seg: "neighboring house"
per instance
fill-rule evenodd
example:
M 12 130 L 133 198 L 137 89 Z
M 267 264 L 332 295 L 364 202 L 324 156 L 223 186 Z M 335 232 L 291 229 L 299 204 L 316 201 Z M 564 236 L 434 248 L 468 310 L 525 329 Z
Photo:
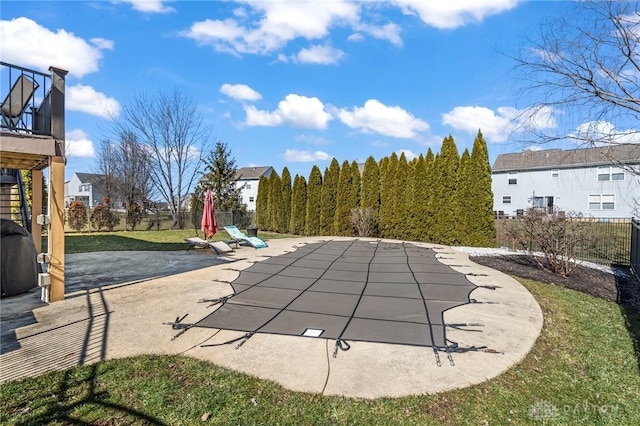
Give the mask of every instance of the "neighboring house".
M 65 183 L 64 191 L 65 207 L 68 208 L 71 203 L 75 201 L 81 201 L 84 205 L 92 208 L 99 204 L 101 204 L 104 196 L 103 188 L 105 179 L 104 175 L 87 173 L 74 173 L 71 179 Z
M 629 218 L 640 214 L 640 144 L 627 144 L 614 146 L 567 150 L 556 149 L 507 154 L 502 154 L 497 157 L 492 169 L 492 188 L 494 196 L 494 209 L 498 215 L 513 216 L 531 207 L 544 209 L 549 212 L 557 211 L 581 213 L 584 217 L 605 218 Z
M 271 173 L 274 169 L 270 166 L 260 166 L 258 167 L 250 167 L 238 168 L 236 172 L 237 179 L 236 182 L 237 187 L 241 187 L 240 202 L 246 205 L 248 211 L 256 211 L 256 201 L 259 181 L 262 176 L 269 177 Z

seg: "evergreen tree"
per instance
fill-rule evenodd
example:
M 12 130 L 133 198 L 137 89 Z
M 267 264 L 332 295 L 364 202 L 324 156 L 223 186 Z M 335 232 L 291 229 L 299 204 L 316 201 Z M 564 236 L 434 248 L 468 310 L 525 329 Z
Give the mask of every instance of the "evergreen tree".
M 236 185 L 236 163 L 226 143 L 218 141 L 215 145 L 214 150 L 210 152 L 205 162 L 205 173 L 196 192 L 199 193 L 204 192 L 204 189 L 209 189 L 213 192 L 215 206 L 216 210 L 230 211 L 241 210 L 242 206 L 240 199 L 241 188 Z
M 305 234 L 312 236 L 320 235 L 320 221 L 321 201 L 322 185 L 323 187 L 322 175 L 318 166 L 314 165 L 311 170 L 307 186 L 307 200 L 305 224 Z
M 380 167 L 380 210 L 379 214 L 380 222 L 380 232 L 382 237 L 389 238 L 393 238 L 394 232 L 393 226 L 394 204 L 396 198 L 394 193 L 395 187 L 395 183 L 394 174 L 397 169 L 398 157 L 395 151 L 390 157 L 386 157 L 381 160 Z
M 475 214 L 472 209 L 471 201 L 473 197 L 473 178 L 470 161 L 471 161 L 468 149 L 465 149 L 460 159 L 457 196 L 458 200 L 458 225 L 460 241 L 460 245 L 467 245 L 469 228 Z
M 423 221 L 426 227 L 424 230 L 422 241 L 433 241 L 433 228 L 436 221 L 436 214 L 438 213 L 431 210 L 434 206 L 430 199 L 434 196 L 435 189 L 434 178 L 435 161 L 436 155 L 432 152 L 431 148 L 429 148 L 425 157 L 426 175 L 427 180 L 424 203 L 423 205 L 424 211 Z
M 291 216 L 289 226 L 289 232 L 290 232 L 296 235 L 302 235 L 305 231 L 305 221 L 307 201 L 307 187 L 305 177 L 296 175 L 294 179 L 291 202 Z
M 353 235 L 350 218 L 351 214 L 353 196 L 352 191 L 353 186 L 352 167 L 346 159 L 342 164 L 339 175 L 337 188 L 336 205 L 333 227 L 333 234 L 341 236 L 349 236 Z
M 470 205 L 470 210 L 474 213 L 467 225 L 467 244 L 472 246 L 487 247 L 491 247 L 495 246 L 496 232 L 493 209 L 493 199 L 491 169 L 488 154 L 487 146 L 480 129 L 474 141 L 470 162 L 473 190 Z
M 380 172 L 378 164 L 372 156 L 369 156 L 365 163 L 364 169 L 362 175 L 362 185 L 360 202 L 360 206 L 364 208 L 373 208 L 377 213 L 380 205 Z
M 258 227 L 265 230 L 270 227 L 270 217 L 268 201 L 269 199 L 269 192 L 270 188 L 269 183 L 269 179 L 264 174 L 260 178 L 257 192 L 256 201 L 256 216 L 255 220 Z
M 282 232 L 284 233 L 288 232 L 288 227 L 290 222 L 291 214 L 291 205 L 292 189 L 291 176 L 289 171 L 287 167 L 284 167 L 281 178 L 282 194 L 283 205 Z
M 434 242 L 444 244 L 453 245 L 459 243 L 458 232 L 458 220 L 457 215 L 458 211 L 457 200 L 458 170 L 460 159 L 454 140 L 452 136 L 448 136 L 443 141 L 441 149 L 434 162 L 432 177 L 433 187 L 433 194 L 430 198 L 430 212 L 434 213 L 436 220 L 432 227 L 432 237 Z
M 362 182 L 361 181 L 361 176 L 359 164 L 355 160 L 351 163 L 352 175 L 351 200 L 351 208 L 355 208 L 359 207 L 360 203 L 361 189 Z
M 412 196 L 408 204 L 411 212 L 409 221 L 411 225 L 407 238 L 416 241 L 425 241 L 427 228 L 427 212 L 426 205 L 428 198 L 428 192 L 429 186 L 426 162 L 424 157 L 421 153 L 413 163 L 411 177 L 408 182 L 412 187 Z
M 333 232 L 334 221 L 337 199 L 337 189 L 340 170 L 340 166 L 337 160 L 333 158 L 328 169 L 326 167 L 322 187 L 320 213 L 320 235 L 331 235 Z
M 408 185 L 409 179 L 409 168 L 404 151 L 399 158 L 395 165 L 395 170 L 392 175 L 393 183 L 393 190 L 392 194 L 393 198 L 392 223 L 391 227 L 393 238 L 400 239 L 406 239 L 407 237 L 409 223 L 411 219 L 408 204 L 412 196 L 412 186 Z
M 277 232 L 282 232 L 284 225 L 283 198 L 281 177 L 274 171 L 269 175 L 269 200 L 270 230 Z

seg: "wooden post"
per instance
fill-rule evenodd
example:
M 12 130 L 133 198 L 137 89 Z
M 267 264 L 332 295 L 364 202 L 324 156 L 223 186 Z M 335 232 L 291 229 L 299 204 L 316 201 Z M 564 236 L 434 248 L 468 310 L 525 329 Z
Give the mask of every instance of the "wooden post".
M 37 216 L 42 214 L 42 193 L 43 189 L 42 185 L 43 175 L 42 170 L 31 170 L 32 190 L 31 233 L 38 253 L 42 253 L 42 226 L 37 223 Z
M 65 78 L 67 71 L 56 68 L 50 66 L 51 78 L 51 133 L 56 142 L 56 156 L 51 158 L 50 163 L 49 214 L 51 219 L 48 240 L 48 244 L 51 261 L 49 270 L 51 282 L 49 298 L 51 302 L 63 300 L 65 295 L 64 274 L 64 184 L 65 156 Z
M 64 252 L 65 248 L 64 233 L 64 159 L 60 157 L 55 157 L 51 159 L 50 170 L 50 179 L 49 198 L 50 202 L 49 213 L 51 221 L 49 229 L 48 246 L 51 259 L 49 270 L 51 281 L 49 301 L 53 302 L 63 300 L 65 295 L 64 274 Z

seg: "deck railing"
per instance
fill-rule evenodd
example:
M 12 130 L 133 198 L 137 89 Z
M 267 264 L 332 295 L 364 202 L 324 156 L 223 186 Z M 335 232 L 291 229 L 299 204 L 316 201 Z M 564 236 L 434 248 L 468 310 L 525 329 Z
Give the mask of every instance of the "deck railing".
M 2 102 L 2 131 L 47 135 L 51 135 L 51 102 L 50 98 L 51 86 L 51 75 L 34 70 L 6 63 L 0 61 L 0 98 Z M 30 87 L 36 87 L 32 94 Z

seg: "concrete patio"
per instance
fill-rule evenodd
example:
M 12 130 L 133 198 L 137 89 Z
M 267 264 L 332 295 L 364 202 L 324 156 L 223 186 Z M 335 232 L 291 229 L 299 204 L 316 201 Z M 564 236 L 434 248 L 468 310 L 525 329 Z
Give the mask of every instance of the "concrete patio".
M 434 248 L 441 262 L 464 274 L 476 285 L 496 286 L 495 290 L 477 288 L 471 297 L 480 302 L 457 307 L 445 313 L 446 323 L 480 323 L 481 327 L 448 328 L 447 337 L 462 347 L 486 346 L 488 350 L 453 353 L 454 366 L 441 352 L 442 366 L 436 366 L 433 348 L 364 342 L 350 342 L 352 348 L 333 357 L 334 341 L 317 338 L 263 334 L 257 333 L 236 350 L 236 344 L 206 347 L 200 345 L 226 342 L 245 334 L 227 330 L 192 328 L 174 339 L 178 331 L 166 324 L 187 314 L 184 323 L 199 321 L 217 308 L 209 303 L 198 303 L 200 299 L 212 299 L 232 294 L 230 283 L 239 275 L 237 271 L 247 268 L 257 261 L 291 251 L 304 244 L 329 239 L 323 238 L 270 239 L 268 248 L 258 250 L 242 246 L 229 256 L 216 256 L 209 250 L 170 252 L 103 252 L 66 255 L 66 300 L 48 305 L 41 304 L 37 289 L 28 294 L 1 300 L 2 346 L 0 357 L 0 382 L 109 359 L 146 354 L 182 354 L 279 383 L 285 387 L 297 391 L 365 398 L 391 397 L 438 392 L 472 385 L 495 377 L 518 362 L 529 352 L 540 332 L 543 321 L 542 313 L 536 301 L 522 285 L 505 274 L 470 262 L 466 254 L 454 251 L 447 247 L 416 243 L 421 246 Z

